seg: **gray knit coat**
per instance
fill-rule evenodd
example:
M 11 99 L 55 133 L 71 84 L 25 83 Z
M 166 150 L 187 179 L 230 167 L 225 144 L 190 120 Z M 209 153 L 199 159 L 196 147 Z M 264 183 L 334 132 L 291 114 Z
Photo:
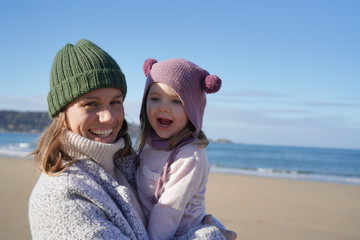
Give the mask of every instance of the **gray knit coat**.
M 121 185 L 96 163 L 91 160 L 82 160 L 76 162 L 60 175 L 55 177 L 51 177 L 44 174 L 41 175 L 31 195 L 29 203 L 29 220 L 33 239 L 148 239 L 146 230 L 134 207 L 131 202 L 130 195 L 127 188 Z M 133 182 L 132 177 L 131 169 L 128 168 L 124 174 L 128 179 L 129 182 Z M 125 167 L 115 159 L 115 166 Z

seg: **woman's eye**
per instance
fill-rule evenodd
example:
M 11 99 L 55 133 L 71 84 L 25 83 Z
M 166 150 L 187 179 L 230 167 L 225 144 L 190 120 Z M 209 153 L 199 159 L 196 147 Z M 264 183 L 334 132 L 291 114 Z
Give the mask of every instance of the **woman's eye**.
M 121 106 L 122 102 L 123 101 L 112 101 L 111 104 L 117 104 L 115 105 L 120 104 Z
M 85 106 L 92 107 L 93 106 L 97 106 L 97 103 L 93 102 L 89 102 L 85 104 Z

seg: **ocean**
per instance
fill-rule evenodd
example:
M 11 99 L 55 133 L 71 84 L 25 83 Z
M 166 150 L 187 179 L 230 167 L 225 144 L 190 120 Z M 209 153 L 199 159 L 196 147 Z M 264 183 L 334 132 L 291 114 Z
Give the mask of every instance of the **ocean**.
M 360 185 L 360 150 L 347 149 L 320 148 L 259 145 L 211 142 L 207 148 L 207 153 L 208 159 L 211 165 L 211 171 L 220 173 L 233 174 L 300 180 L 338 183 L 343 184 Z M 39 134 L 19 133 L 8 133 L 0 132 L 0 156 L 7 157 L 24 157 L 35 149 L 36 144 Z

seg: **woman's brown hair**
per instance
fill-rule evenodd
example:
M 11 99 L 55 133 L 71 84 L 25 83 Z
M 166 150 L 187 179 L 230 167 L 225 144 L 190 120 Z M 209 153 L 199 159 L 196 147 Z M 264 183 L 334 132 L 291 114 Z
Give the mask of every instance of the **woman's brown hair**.
M 65 131 L 68 131 L 64 128 L 65 124 L 65 112 L 60 112 L 54 117 L 52 122 L 47 129 L 46 128 L 40 137 L 39 137 L 36 149 L 29 155 L 32 156 L 33 154 L 36 167 L 41 171 L 49 175 L 57 175 L 64 171 L 68 167 L 73 164 L 76 160 L 71 158 L 64 153 L 61 149 L 61 139 L 63 138 Z M 124 138 L 125 146 L 116 153 L 114 157 L 121 157 L 131 153 L 132 149 L 131 139 L 128 133 L 128 125 L 125 119 L 124 120 L 122 126 L 118 134 L 117 139 Z

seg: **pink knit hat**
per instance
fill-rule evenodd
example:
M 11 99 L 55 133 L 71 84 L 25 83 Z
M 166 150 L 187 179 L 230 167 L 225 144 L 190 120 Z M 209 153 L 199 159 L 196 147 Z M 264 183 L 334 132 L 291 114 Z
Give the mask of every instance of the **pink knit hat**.
M 182 102 L 190 122 L 194 125 L 195 129 L 193 136 L 196 137 L 202 128 L 203 116 L 206 103 L 206 93 L 216 93 L 221 87 L 221 79 L 215 75 L 211 75 L 205 70 L 191 62 L 184 59 L 174 58 L 176 59 L 170 59 L 160 62 L 154 59 L 147 59 L 143 66 L 143 70 L 147 78 L 145 86 L 143 100 L 141 108 L 145 107 L 146 95 L 151 84 L 156 82 L 165 84 L 171 87 L 177 94 Z

